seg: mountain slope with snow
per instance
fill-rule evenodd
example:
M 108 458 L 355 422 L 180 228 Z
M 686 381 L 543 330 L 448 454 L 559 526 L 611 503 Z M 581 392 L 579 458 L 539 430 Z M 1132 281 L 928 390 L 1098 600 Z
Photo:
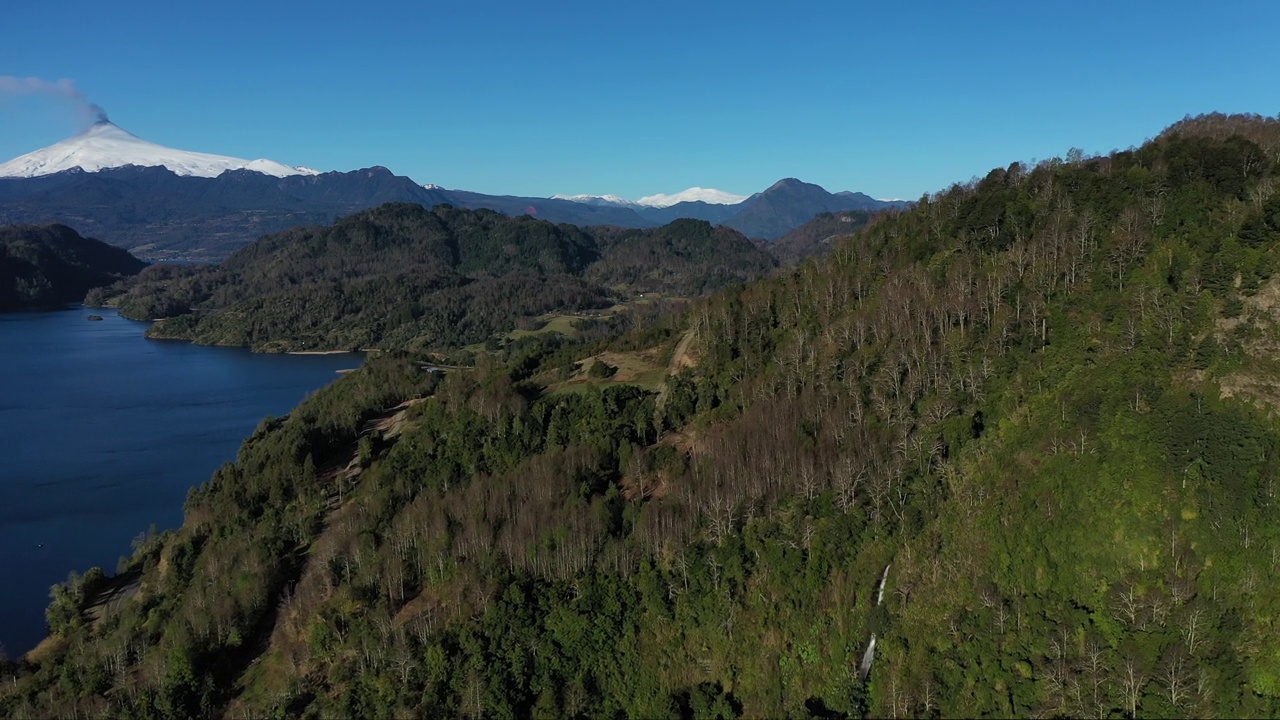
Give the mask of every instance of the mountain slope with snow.
M 653 195 L 630 201 L 615 195 L 558 195 L 553 198 L 595 208 L 629 209 L 645 220 L 656 225 L 662 225 L 680 218 L 704 220 L 713 224 L 725 224 L 753 238 L 774 239 L 807 222 L 817 214 L 850 211 L 872 212 L 907 207 L 911 204 L 903 201 L 879 201 L 864 193 L 847 191 L 831 193 L 819 186 L 788 178 L 776 183 L 767 189 L 748 197 L 710 188 L 693 187 L 678 193 Z M 610 224 L 627 225 L 615 221 Z
M 553 195 L 550 199 L 570 201 L 593 206 L 610 206 L 636 208 L 666 208 L 685 202 L 701 202 L 712 205 L 734 205 L 743 202 L 748 196 L 737 195 L 716 189 L 693 187 L 674 194 L 656 194 L 633 201 L 613 194 L 598 195 L 584 194 L 569 195 L 565 194 Z
M 651 207 L 664 208 L 684 202 L 702 202 L 714 205 L 731 205 L 738 204 L 746 200 L 747 196 L 738 195 L 711 188 L 692 187 L 674 194 L 658 194 L 641 198 L 635 203 Z
M 549 199 L 570 201 L 593 206 L 605 206 L 628 207 L 633 208 L 642 206 L 642 204 L 634 201 L 629 200 L 613 194 L 599 195 L 580 194 L 574 195 L 556 194 Z
M 225 156 L 173 149 L 143 140 L 104 119 L 76 136 L 0 164 L 0 177 L 27 178 L 43 176 L 78 168 L 89 173 L 131 165 L 146 167 L 165 167 L 180 176 L 215 178 L 226 171 L 245 169 L 277 177 L 320 174 L 312 169 L 290 167 L 267 159 L 248 160 Z

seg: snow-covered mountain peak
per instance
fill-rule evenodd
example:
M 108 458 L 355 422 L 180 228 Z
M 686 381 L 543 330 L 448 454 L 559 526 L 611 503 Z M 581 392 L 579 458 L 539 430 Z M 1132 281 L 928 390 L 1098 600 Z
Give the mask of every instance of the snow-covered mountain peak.
M 718 205 L 732 205 L 740 203 L 746 200 L 747 196 L 738 195 L 711 188 L 692 187 L 674 194 L 658 194 L 641 198 L 636 202 L 641 205 L 660 208 L 667 207 L 683 202 L 701 202 Z
M 287 166 L 267 159 L 247 160 L 231 157 L 173 149 L 143 140 L 107 120 L 102 120 L 78 135 L 0 164 L 0 177 L 36 177 L 78 168 L 88 172 L 131 165 L 147 167 L 164 166 L 179 176 L 215 177 L 228 170 L 246 169 L 278 177 L 294 175 L 318 175 L 318 171 Z
M 636 207 L 640 204 L 613 194 L 597 195 L 582 194 L 574 195 L 556 194 L 549 199 L 565 200 L 589 205 L 604 206 Z
M 116 125 L 108 120 L 99 120 L 90 127 L 67 141 L 68 142 L 80 139 L 100 138 L 121 141 L 139 142 L 141 139 Z
M 629 200 L 613 194 L 597 195 L 582 194 L 574 195 L 559 194 L 553 195 L 551 199 L 564 200 L 596 206 L 614 206 L 634 208 L 646 207 L 655 208 L 664 208 L 683 202 L 693 202 L 698 201 L 715 205 L 733 205 L 743 202 L 748 197 L 708 188 L 693 187 L 674 194 L 658 194 L 645 197 L 635 201 Z

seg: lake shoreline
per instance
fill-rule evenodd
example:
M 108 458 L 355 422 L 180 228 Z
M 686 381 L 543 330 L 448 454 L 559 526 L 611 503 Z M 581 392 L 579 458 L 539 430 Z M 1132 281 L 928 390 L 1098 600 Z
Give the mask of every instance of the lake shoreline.
M 116 308 L 97 309 L 104 321 L 87 322 L 84 307 L 71 305 L 56 311 L 0 313 L 0 333 L 7 341 L 0 349 L 0 432 L 6 443 L 6 467 L 0 474 L 0 542 L 12 550 L 0 559 L 0 574 L 10 580 L 0 598 L 0 643 L 11 657 L 20 657 L 46 638 L 45 616 L 51 586 L 96 566 L 110 573 L 138 535 L 153 525 L 159 530 L 179 527 L 188 490 L 209 480 L 222 464 L 234 460 L 243 441 L 267 415 L 278 416 L 291 412 L 307 395 L 363 365 L 362 355 L 341 353 L 260 353 L 241 347 L 199 345 L 186 340 L 159 342 L 144 337 L 145 323 L 120 316 Z

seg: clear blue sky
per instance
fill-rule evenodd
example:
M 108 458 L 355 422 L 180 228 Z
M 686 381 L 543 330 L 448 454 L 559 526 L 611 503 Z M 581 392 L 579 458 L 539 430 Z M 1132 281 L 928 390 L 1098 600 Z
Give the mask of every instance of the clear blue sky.
M 835 189 L 911 199 L 1011 162 L 1063 155 L 1072 146 L 1096 153 L 1139 144 L 1182 116 L 1206 111 L 1280 113 L 1280 2 L 916 2 L 471 2 L 174 2 L 15 0 L 6 4 L 0 29 L 0 75 L 72 80 L 119 125 L 152 142 L 187 149 L 341 170 L 381 164 L 417 180 L 484 192 L 541 196 L 557 193 L 615 193 L 631 198 L 698 185 L 749 195 L 788 175 Z M 76 117 L 60 103 L 31 96 L 0 97 L 0 161 L 34 150 L 76 132 Z

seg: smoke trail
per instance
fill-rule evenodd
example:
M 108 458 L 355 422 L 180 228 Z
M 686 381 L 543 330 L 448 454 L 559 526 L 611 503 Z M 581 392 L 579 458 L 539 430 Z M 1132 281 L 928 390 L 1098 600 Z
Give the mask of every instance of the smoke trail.
M 71 79 L 63 79 L 53 82 L 34 77 L 21 78 L 12 76 L 0 76 L 0 95 L 44 95 L 62 98 L 74 103 L 87 124 L 109 121 L 104 109 L 98 105 L 90 102 Z

